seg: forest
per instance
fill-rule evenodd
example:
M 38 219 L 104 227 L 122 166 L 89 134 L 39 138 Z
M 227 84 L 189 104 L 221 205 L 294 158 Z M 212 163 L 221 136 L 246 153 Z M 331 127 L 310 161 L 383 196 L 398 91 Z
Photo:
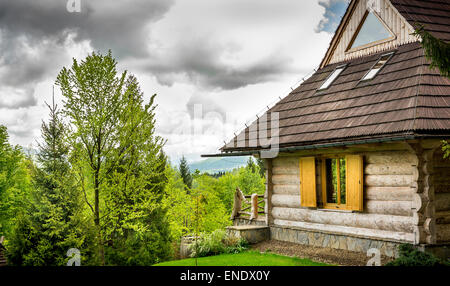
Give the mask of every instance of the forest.
M 103 266 L 108 265 L 149 265 L 174 259 L 178 250 L 180 237 L 214 232 L 231 224 L 230 218 L 235 188 L 239 187 L 245 194 L 264 193 L 265 183 L 261 162 L 249 159 L 247 166 L 229 172 L 212 175 L 190 170 L 184 157 L 180 162 L 171 163 L 163 149 L 165 140 L 156 134 L 155 94 L 146 103 L 137 78 L 127 72 L 118 73 L 117 62 L 111 53 L 103 54 L 94 52 L 81 61 L 74 60 L 70 67 L 61 69 L 54 84 L 62 91 L 63 105 L 58 107 L 54 102 L 48 103 L 49 120 L 42 122 L 37 155 L 26 155 L 22 147 L 11 145 L 6 127 L 0 124 L 0 236 L 4 236 L 8 264 L 20 266 L 65 266 L 70 258 L 68 249 L 80 250 L 81 265 Z

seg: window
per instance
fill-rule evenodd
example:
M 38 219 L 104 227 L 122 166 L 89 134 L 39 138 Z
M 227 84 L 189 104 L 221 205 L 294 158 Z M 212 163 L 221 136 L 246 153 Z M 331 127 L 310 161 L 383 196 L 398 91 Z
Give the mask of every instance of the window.
M 335 81 L 338 76 L 342 73 L 346 66 L 340 66 L 336 68 L 322 85 L 319 89 L 320 90 L 326 89 Z
M 345 156 L 340 158 L 326 158 L 322 159 L 322 185 L 323 199 L 324 207 L 331 208 L 342 209 L 346 209 L 347 196 L 346 187 L 347 172 L 346 171 L 347 166 Z
M 346 199 L 346 158 L 327 158 L 322 160 L 323 182 L 323 197 L 327 199 L 324 202 L 326 206 L 333 206 L 337 208 L 341 206 L 345 209 Z
M 367 12 L 363 19 L 362 23 L 356 32 L 347 50 L 353 51 L 360 48 L 364 48 L 381 42 L 390 40 L 395 38 L 394 34 L 390 31 L 387 27 L 376 15 L 371 12 Z
M 321 195 L 322 207 L 328 209 L 337 209 L 359 211 L 363 211 L 363 157 L 359 155 L 347 155 L 345 156 L 309 157 L 300 159 L 300 199 L 302 207 L 318 207 L 317 197 Z M 318 170 L 321 179 L 316 180 L 316 158 L 318 163 Z M 321 194 L 316 192 L 318 182 L 321 186 Z
M 392 53 L 381 56 L 381 57 L 378 61 L 366 74 L 362 79 L 362 81 L 370 80 L 374 78 L 380 71 L 389 60 L 392 57 L 393 53 Z

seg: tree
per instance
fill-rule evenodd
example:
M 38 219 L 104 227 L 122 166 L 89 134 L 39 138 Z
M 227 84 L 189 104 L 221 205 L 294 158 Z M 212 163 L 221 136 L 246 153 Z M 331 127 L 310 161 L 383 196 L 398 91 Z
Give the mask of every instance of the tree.
M 419 25 L 415 31 L 415 35 L 421 37 L 422 41 L 421 44 L 424 49 L 426 58 L 431 61 L 430 68 L 438 68 L 442 76 L 450 78 L 450 44 L 442 40 L 435 37 L 425 29 L 424 25 Z
M 260 176 L 264 178 L 265 176 L 266 169 L 264 164 L 264 160 L 260 158 L 257 158 L 256 160 L 259 167 Z
M 248 159 L 246 169 L 247 167 L 250 171 L 251 170 L 252 173 L 255 173 L 257 169 L 257 167 L 252 157 L 249 157 Z
M 166 170 L 168 181 L 165 192 L 167 193 L 162 202 L 167 210 L 167 217 L 169 222 L 172 240 L 178 241 L 182 236 L 190 234 L 194 232 L 194 226 L 196 210 L 196 202 L 188 193 L 185 185 L 178 171 L 170 166 Z
M 110 51 L 105 56 L 94 52 L 79 64 L 74 58 L 71 69 L 64 68 L 59 74 L 56 83 L 60 86 L 64 99 L 64 113 L 70 121 L 72 127 L 69 137 L 71 148 L 71 164 L 75 168 L 79 183 L 84 193 L 85 201 L 91 211 L 97 231 L 98 254 L 102 265 L 105 265 L 105 243 L 113 249 L 118 249 L 115 245 L 113 237 L 123 241 L 132 236 L 139 237 L 138 241 L 143 242 L 151 226 L 147 225 L 148 221 L 155 218 L 156 212 L 160 211 L 157 218 L 162 220 L 163 214 L 158 205 L 165 182 L 163 175 L 165 160 L 162 153 L 163 139 L 154 135 L 154 111 L 156 107 L 154 103 L 155 94 L 151 97 L 149 103 L 143 105 L 143 95 L 134 76 L 128 76 L 126 71 L 118 76 L 117 63 Z M 117 251 L 114 255 L 120 255 Z
M 183 156 L 182 155 L 179 166 L 179 170 L 184 183 L 188 190 L 192 188 L 192 185 L 193 179 L 191 174 L 189 168 L 186 158 Z
M 103 226 L 108 244 L 108 264 L 115 265 L 150 265 L 168 258 L 171 252 L 170 231 L 166 216 L 167 211 L 164 207 L 162 201 L 165 196 L 165 186 L 168 180 L 166 176 L 167 158 L 162 149 L 164 141 L 160 137 L 155 135 L 155 113 L 154 96 L 150 97 L 150 102 L 143 106 L 143 94 L 135 77 L 130 75 L 126 83 L 128 92 L 125 105 L 126 109 L 120 118 L 121 126 L 125 127 L 119 138 L 117 147 L 112 151 L 111 156 L 107 162 L 107 169 L 111 169 L 105 180 L 105 207 L 106 213 L 103 220 Z M 127 150 L 126 156 L 122 155 L 123 150 Z
M 70 248 L 76 248 L 82 251 L 84 260 L 88 257 L 88 251 L 86 233 L 82 216 L 82 203 L 80 193 L 76 186 L 75 181 L 68 162 L 68 146 L 65 140 L 65 128 L 56 105 L 48 106 L 50 110 L 50 123 L 43 122 L 41 129 L 43 143 L 39 145 L 39 152 L 37 156 L 38 166 L 32 168 L 34 187 L 29 207 L 23 209 L 19 216 L 15 230 L 9 246 L 9 259 L 12 264 L 19 265 L 50 266 L 65 265 L 69 258 L 65 255 Z
M 195 201 L 196 209 L 196 215 L 194 225 L 195 229 L 198 233 L 205 232 L 210 233 L 217 229 L 221 229 L 231 224 L 227 210 L 217 191 L 217 180 L 206 174 L 203 174 L 196 178 L 193 183 L 192 197 Z
M 100 205 L 101 187 L 107 172 L 105 165 L 106 158 L 116 146 L 120 128 L 119 123 L 120 114 L 123 110 L 123 95 L 127 92 L 124 87 L 126 71 L 119 77 L 116 69 L 117 64 L 110 51 L 106 56 L 99 54 L 93 53 L 79 64 L 74 58 L 71 69 L 63 68 L 59 74 L 56 83 L 61 89 L 64 99 L 64 113 L 69 118 L 73 128 L 69 138 L 73 147 L 72 154 L 72 162 L 77 169 L 81 184 L 85 193 L 86 201 L 93 213 L 95 226 L 97 227 L 98 234 L 99 256 L 104 265 L 104 249 L 100 224 Z M 94 203 L 92 204 L 88 201 L 84 182 L 86 176 L 93 179 Z
M 442 76 L 450 78 L 450 44 L 442 40 L 435 37 L 430 33 L 426 29 L 423 25 L 418 24 L 414 34 L 422 39 L 421 44 L 425 52 L 426 59 L 431 60 L 430 69 L 438 68 Z M 450 144 L 446 141 L 442 141 L 442 149 L 444 152 L 444 158 L 450 158 Z
M 31 189 L 31 179 L 29 170 L 32 164 L 30 159 L 26 158 L 19 146 L 14 146 L 10 145 L 6 126 L 0 125 L 0 236 L 4 235 L 8 241 L 13 227 L 16 223 L 19 212 L 26 207 L 29 200 Z

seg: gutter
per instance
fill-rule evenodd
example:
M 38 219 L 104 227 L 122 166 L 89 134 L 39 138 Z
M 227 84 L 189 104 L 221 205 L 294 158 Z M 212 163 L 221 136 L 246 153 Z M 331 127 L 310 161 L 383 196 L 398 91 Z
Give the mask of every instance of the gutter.
M 379 139 L 368 139 L 350 142 L 341 142 L 322 144 L 315 145 L 299 146 L 279 148 L 278 151 L 279 153 L 286 152 L 293 152 L 303 150 L 310 150 L 327 148 L 336 147 L 358 145 L 372 143 L 396 142 L 398 141 L 413 140 L 418 138 L 418 136 L 412 135 L 405 135 L 407 136 L 385 138 Z M 249 151 L 223 153 L 217 154 L 209 154 L 201 155 L 202 158 L 227 157 L 249 156 L 260 155 L 261 151 L 276 151 L 276 149 L 272 150 L 268 149 L 259 150 Z

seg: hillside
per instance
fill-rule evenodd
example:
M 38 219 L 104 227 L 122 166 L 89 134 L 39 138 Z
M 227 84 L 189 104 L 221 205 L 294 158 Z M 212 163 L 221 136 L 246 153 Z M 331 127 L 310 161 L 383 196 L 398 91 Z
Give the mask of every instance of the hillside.
M 223 158 L 210 158 L 200 161 L 189 164 L 189 169 L 193 172 L 198 169 L 201 173 L 206 172 L 212 174 L 220 172 L 232 171 L 233 169 L 245 166 L 247 162 L 249 157 L 227 157 Z

